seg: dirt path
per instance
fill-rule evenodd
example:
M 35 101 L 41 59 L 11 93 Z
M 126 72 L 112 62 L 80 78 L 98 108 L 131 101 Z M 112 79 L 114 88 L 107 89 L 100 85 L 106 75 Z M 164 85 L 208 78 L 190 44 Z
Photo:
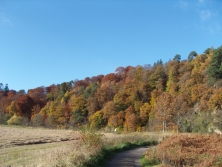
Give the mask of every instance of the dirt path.
M 107 163 L 106 167 L 141 167 L 140 162 L 139 164 L 139 160 L 142 154 L 145 153 L 148 147 L 144 146 L 145 147 L 141 147 L 133 149 L 118 153 L 112 157 L 108 163 Z

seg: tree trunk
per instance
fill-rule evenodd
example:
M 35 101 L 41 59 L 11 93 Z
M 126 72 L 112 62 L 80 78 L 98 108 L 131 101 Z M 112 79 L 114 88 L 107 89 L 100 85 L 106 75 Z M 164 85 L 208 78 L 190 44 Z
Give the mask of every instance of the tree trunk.
M 165 120 L 163 120 L 163 133 L 165 133 Z

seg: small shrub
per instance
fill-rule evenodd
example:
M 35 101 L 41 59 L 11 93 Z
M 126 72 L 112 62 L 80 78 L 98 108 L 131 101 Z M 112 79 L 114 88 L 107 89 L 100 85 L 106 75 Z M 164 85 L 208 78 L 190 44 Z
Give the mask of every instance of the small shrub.
M 99 134 L 92 131 L 82 131 L 81 133 L 80 131 L 80 136 L 79 143 L 80 145 L 84 145 L 94 148 L 102 148 L 104 144 L 103 143 L 102 134 Z
M 54 121 L 55 123 L 55 118 L 53 116 L 49 115 L 46 119 L 45 122 L 45 126 L 48 128 L 55 128 Z
M 37 114 L 36 114 L 31 117 L 32 123 L 34 126 L 43 126 L 44 124 L 44 120 L 43 116 L 39 113 Z
M 93 131 L 81 131 L 79 135 L 79 139 L 77 145 L 77 146 L 74 151 L 74 152 L 78 152 L 80 154 L 73 154 L 71 158 L 71 162 L 77 166 L 80 167 L 89 167 L 91 163 L 92 164 L 96 162 L 97 162 L 98 156 L 99 156 L 101 151 L 104 146 L 104 144 L 103 135 L 95 132 Z
M 23 123 L 23 118 L 15 115 L 14 115 L 6 122 L 10 125 L 22 125 Z

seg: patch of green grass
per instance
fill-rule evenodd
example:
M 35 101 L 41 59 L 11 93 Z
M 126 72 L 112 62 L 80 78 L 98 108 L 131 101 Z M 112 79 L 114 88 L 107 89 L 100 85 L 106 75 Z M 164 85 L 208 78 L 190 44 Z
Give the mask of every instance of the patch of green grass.
M 160 163 L 158 159 L 154 159 L 148 160 L 150 159 L 145 158 L 144 154 L 142 157 L 141 155 L 140 161 L 140 165 L 141 163 L 142 167 L 155 167 L 159 166 Z

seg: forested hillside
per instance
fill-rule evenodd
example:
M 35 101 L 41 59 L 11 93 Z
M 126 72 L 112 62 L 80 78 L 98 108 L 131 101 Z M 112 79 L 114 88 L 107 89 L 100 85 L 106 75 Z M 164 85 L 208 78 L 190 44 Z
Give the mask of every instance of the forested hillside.
M 46 87 L 40 87 L 28 90 L 29 92 L 9 90 L 8 85 L 1 84 L 0 91 L 0 124 L 8 124 L 42 126 L 53 128 L 77 128 L 85 126 L 95 129 L 99 129 L 103 128 L 110 130 L 116 128 L 120 131 L 166 131 L 195 132 L 208 132 L 214 129 L 222 129 L 222 46 L 216 49 L 212 48 L 205 49 L 204 53 L 198 54 L 194 50 L 189 54 L 186 60 L 181 60 L 181 56 L 178 54 L 169 61 L 164 63 L 160 60 L 153 65 L 118 67 L 115 72 L 110 74 L 87 77 L 83 80 L 76 80 Z

